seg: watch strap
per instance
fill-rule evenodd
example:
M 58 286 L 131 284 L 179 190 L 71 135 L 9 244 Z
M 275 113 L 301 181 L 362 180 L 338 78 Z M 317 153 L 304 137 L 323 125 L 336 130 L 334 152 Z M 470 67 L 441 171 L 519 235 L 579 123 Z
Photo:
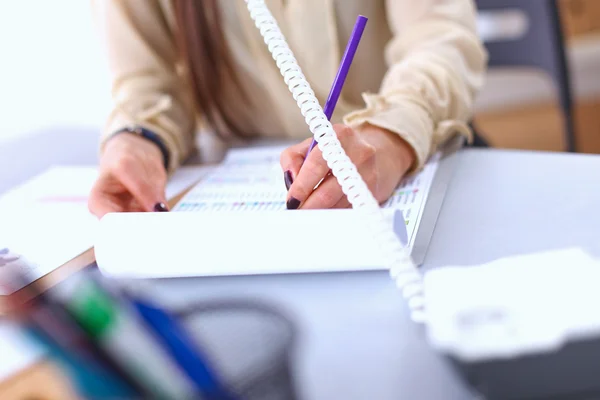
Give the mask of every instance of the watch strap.
M 166 170 L 169 170 L 170 160 L 170 153 L 167 147 L 164 142 L 159 135 L 152 131 L 143 127 L 139 126 L 130 126 L 122 129 L 114 133 L 113 136 L 122 133 L 131 133 L 137 135 L 146 139 L 152 142 L 157 145 L 161 152 L 163 157 L 164 166 Z

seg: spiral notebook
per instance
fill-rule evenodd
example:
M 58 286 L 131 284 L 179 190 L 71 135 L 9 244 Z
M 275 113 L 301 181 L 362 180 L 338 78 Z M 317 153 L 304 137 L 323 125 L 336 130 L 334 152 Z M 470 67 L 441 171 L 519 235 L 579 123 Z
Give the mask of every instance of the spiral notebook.
M 386 264 L 376 239 L 369 236 L 369 216 L 351 209 L 339 210 L 285 210 L 286 191 L 279 159 L 282 147 L 261 147 L 230 150 L 224 161 L 187 192 L 170 213 L 131 213 L 109 214 L 101 221 L 95 247 L 95 254 L 99 268 L 105 273 L 118 277 L 137 278 L 319 272 L 385 269 Z M 410 248 L 416 264 L 422 262 L 449 178 L 450 166 L 444 151 L 433 155 L 421 171 L 402 182 L 389 200 L 382 206 L 385 217 L 401 242 Z M 295 258 L 288 255 L 298 253 L 298 249 L 306 249 L 307 257 Z

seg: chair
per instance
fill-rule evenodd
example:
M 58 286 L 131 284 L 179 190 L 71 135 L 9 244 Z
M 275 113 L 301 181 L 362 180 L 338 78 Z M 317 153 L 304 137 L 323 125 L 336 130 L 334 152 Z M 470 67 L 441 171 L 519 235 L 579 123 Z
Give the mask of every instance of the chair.
M 574 125 L 574 115 L 572 95 L 562 29 L 559 13 L 558 0 L 475 0 L 478 10 L 492 13 L 503 11 L 513 10 L 523 13 L 527 19 L 528 28 L 522 36 L 516 38 L 506 39 L 501 38 L 497 41 L 484 42 L 489 54 L 489 67 L 532 67 L 546 72 L 553 80 L 557 90 L 564 123 L 566 150 L 571 153 L 576 151 L 576 141 Z

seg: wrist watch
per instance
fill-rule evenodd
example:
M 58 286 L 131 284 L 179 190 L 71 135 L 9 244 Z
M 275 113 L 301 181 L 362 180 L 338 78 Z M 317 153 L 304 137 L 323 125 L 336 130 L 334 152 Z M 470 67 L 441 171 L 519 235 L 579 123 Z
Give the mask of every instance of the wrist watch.
M 169 169 L 170 161 L 170 156 L 169 151 L 163 140 L 157 134 L 150 130 L 140 126 L 130 126 L 119 130 L 112 135 L 114 136 L 121 133 L 131 133 L 137 135 L 146 139 L 152 142 L 157 145 L 161 152 L 163 157 L 164 166 L 167 171 Z

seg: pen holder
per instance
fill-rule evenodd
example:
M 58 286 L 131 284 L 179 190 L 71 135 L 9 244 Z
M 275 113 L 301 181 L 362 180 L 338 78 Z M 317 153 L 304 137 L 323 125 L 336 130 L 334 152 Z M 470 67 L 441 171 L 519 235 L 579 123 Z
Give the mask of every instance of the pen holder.
M 224 383 L 237 399 L 250 400 L 293 400 L 298 398 L 294 383 L 291 360 L 295 336 L 295 327 L 282 313 L 265 304 L 243 300 L 225 300 L 193 303 L 170 311 L 183 323 L 190 334 L 201 342 L 214 367 Z

